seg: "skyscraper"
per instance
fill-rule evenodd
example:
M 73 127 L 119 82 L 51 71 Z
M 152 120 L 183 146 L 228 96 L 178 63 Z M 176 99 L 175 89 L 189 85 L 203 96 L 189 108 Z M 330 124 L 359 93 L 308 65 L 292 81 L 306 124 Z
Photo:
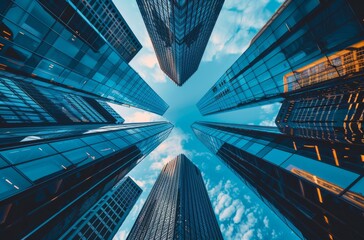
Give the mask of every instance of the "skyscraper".
M 70 5 L 80 11 L 82 14 L 96 29 L 114 48 L 123 58 L 126 62 L 130 62 L 131 59 L 138 53 L 142 46 L 114 4 L 112 0 L 98 0 L 94 1 L 90 0 L 66 0 Z M 58 8 L 60 4 L 66 4 L 68 3 L 56 2 L 52 6 Z M 50 1 L 45 0 L 41 0 L 46 3 Z
M 198 138 L 247 184 L 298 236 L 310 239 L 363 239 L 364 231 L 362 227 L 364 223 L 364 180 L 363 175 L 364 149 L 359 145 L 324 141 L 320 139 L 312 139 L 282 134 L 277 128 L 257 126 L 219 123 L 197 122 L 192 125 L 193 130 Z
M 276 119 L 276 124 L 281 132 L 289 135 L 302 137 L 312 139 L 319 139 L 334 142 L 340 142 L 350 144 L 364 144 L 363 125 L 362 127 L 364 104 L 364 83 L 361 76 L 336 82 L 336 84 L 329 87 L 323 88 L 318 87 L 302 93 L 298 93 L 288 97 L 284 100 Z
M 34 1 L 30 0 L 18 1 L 7 0 L 0 3 L 0 77 L 16 81 L 27 82 L 53 89 L 61 88 L 75 94 L 110 102 L 129 105 L 162 115 L 169 107 L 134 70 L 128 64 L 121 53 L 122 35 L 114 35 L 120 33 L 114 27 L 120 23 L 121 19 L 113 21 L 118 18 L 114 8 L 106 9 L 111 1 L 95 1 L 90 5 L 88 1 L 52 1 L 40 0 Z M 134 39 L 134 34 L 124 30 L 118 29 L 126 34 L 125 39 Z M 108 24 L 100 23 L 102 17 Z M 110 28 L 111 23 L 116 24 Z M 130 46 L 126 48 L 134 48 Z
M 92 207 L 64 234 L 59 238 L 64 240 L 75 239 L 96 239 L 111 240 L 115 235 L 118 230 L 133 207 L 143 190 L 129 177 L 125 177 L 108 192 Z
M 172 128 L 172 124 L 165 122 L 115 125 L 101 125 L 59 126 L 6 129 L 5 136 L 1 133 L 0 154 L 0 235 L 11 239 L 29 238 L 36 239 L 54 239 L 62 234 L 135 166 L 167 137 Z
M 166 164 L 163 168 L 146 201 L 127 239 L 134 240 L 143 239 L 223 239 L 208 196 L 200 171 L 191 161 L 181 154 Z
M 0 100 L 0 123 L 2 127 L 14 127 L 35 126 L 56 125 L 92 123 L 123 123 L 124 119 L 117 113 L 105 102 L 88 97 L 84 97 L 70 92 L 50 89 L 32 84 L 27 82 L 0 77 Z
M 167 74 L 178 86 L 182 86 L 193 73 L 197 70 L 212 31 L 224 2 L 224 0 L 211 0 L 207 1 L 201 0 L 178 0 L 173 1 L 161 0 L 155 0 L 151 1 L 145 0 L 137 0 L 138 5 L 153 45 L 160 66 L 163 72 Z
M 336 0 L 332 1 L 300 0 L 286 0 L 273 16 L 252 40 L 248 48 L 239 58 L 219 79 L 213 86 L 201 99 L 197 105 L 201 113 L 205 115 L 242 108 L 242 107 L 260 105 L 283 100 L 284 98 L 297 91 L 304 91 L 313 87 L 329 85 L 331 81 L 342 80 L 360 75 L 364 68 L 364 24 L 362 20 L 364 16 L 360 0 Z

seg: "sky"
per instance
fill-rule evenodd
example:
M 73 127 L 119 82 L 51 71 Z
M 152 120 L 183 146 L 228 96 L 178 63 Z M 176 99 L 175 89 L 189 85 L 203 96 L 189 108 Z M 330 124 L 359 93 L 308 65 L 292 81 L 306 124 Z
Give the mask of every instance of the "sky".
M 207 91 L 247 48 L 252 38 L 267 21 L 283 1 L 271 0 L 226 0 L 213 31 L 198 70 L 183 86 L 179 87 L 166 76 L 160 69 L 149 37 L 135 0 L 130 1 L 113 0 L 116 5 L 143 47 L 130 64 L 142 77 L 170 106 L 163 117 L 137 109 L 112 105 L 127 122 L 144 122 L 164 120 L 169 121 L 175 126 L 169 137 L 137 166 L 132 170 L 129 174 L 144 191 L 114 238 L 120 240 L 126 238 L 164 164 L 179 154 L 184 153 L 201 170 L 212 205 L 221 230 L 225 239 L 298 239 L 290 229 L 229 169 L 196 138 L 191 129 L 191 124 L 196 121 L 211 121 L 271 126 L 275 126 L 274 119 L 280 107 L 279 103 L 218 114 L 205 117 L 199 113 L 196 104 Z

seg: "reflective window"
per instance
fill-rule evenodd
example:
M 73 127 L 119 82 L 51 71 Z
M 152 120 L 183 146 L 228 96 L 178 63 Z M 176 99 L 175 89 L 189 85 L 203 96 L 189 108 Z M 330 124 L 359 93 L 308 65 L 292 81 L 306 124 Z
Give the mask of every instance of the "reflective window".
M 79 148 L 86 145 L 86 144 L 78 139 L 74 139 L 70 140 L 62 141 L 58 142 L 50 143 L 51 146 L 57 150 L 57 151 L 62 152 L 70 150 L 77 148 Z
M 47 156 L 51 155 L 56 154 L 56 151 L 46 144 L 40 144 L 42 145 L 37 145 L 33 146 L 14 149 L 3 151 L 0 154 L 10 162 L 14 164 L 15 164 Z
M 61 171 L 65 171 L 72 164 L 69 162 L 63 157 L 59 155 L 49 157 L 22 164 L 16 166 L 21 172 L 27 176 L 30 180 L 35 181 L 45 176 Z
M 28 181 L 13 169 L 11 168 L 7 168 L 3 169 L 0 169 L 0 199 L 3 199 L 19 191 L 21 191 L 28 187 L 32 186 L 31 185 Z
M 101 157 L 101 155 L 96 152 L 96 151 L 89 147 L 83 147 L 83 148 L 63 153 L 64 156 L 73 163 L 78 165 L 82 165 L 97 159 Z
M 287 152 L 276 149 L 272 149 L 269 153 L 264 156 L 264 159 L 276 165 L 280 165 L 281 164 L 289 158 L 292 154 Z

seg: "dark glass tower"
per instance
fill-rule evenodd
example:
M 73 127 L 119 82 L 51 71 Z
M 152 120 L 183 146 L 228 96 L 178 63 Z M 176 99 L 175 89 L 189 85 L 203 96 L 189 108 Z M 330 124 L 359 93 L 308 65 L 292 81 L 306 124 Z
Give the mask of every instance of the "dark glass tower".
M 97 1 L 89 0 L 68 0 L 67 2 L 74 8 L 80 11 L 82 14 L 94 27 L 114 48 L 124 59 L 126 62 L 130 62 L 131 59 L 138 53 L 142 46 L 134 34 L 131 30 L 113 2 L 112 0 L 95 0 Z M 58 1 L 54 1 L 54 7 L 57 8 L 62 2 Z M 49 0 L 42 0 L 44 3 L 49 2 Z
M 70 239 L 95 239 L 112 240 L 115 235 L 134 205 L 141 194 L 143 190 L 129 177 L 125 177 L 118 183 L 107 193 L 92 207 L 63 235 L 59 239 L 69 240 Z
M 304 138 L 297 136 L 286 135 L 279 132 L 277 128 L 271 127 L 202 122 L 197 122 L 192 125 L 193 130 L 198 138 L 248 185 L 298 236 L 310 239 L 364 239 L 364 184 L 364 148 L 359 145 L 336 142 L 323 141 L 319 139 Z
M 207 1 L 201 0 L 176 0 L 172 1 L 168 0 L 137 0 L 138 5 L 156 53 L 159 64 L 161 68 L 177 85 L 182 86 L 193 73 L 197 70 L 212 31 L 224 2 L 224 0 L 211 0 Z
M 165 122 L 115 125 L 94 125 L 42 127 L 6 129 L 5 135 L 6 139 L 0 142 L 0 236 L 5 236 L 9 239 L 19 239 L 23 238 L 38 239 L 56 239 L 61 235 L 120 180 L 148 154 L 166 138 L 172 129 L 172 125 Z
M 114 28 L 122 22 L 114 7 L 108 8 L 112 1 L 88 1 L 28 0 L 20 1 L 6 0 L 0 2 L 0 77 L 44 86 L 50 89 L 62 88 L 72 93 L 115 103 L 129 105 L 162 115 L 169 107 L 136 72 L 129 66 L 122 53 L 123 43 L 127 44 L 128 39 L 133 39 L 134 35 L 126 27 L 118 29 L 128 35 L 123 39 L 122 34 Z M 101 23 L 101 19 L 106 22 Z M 125 48 L 133 48 L 129 46 Z
M 364 14 L 361 0 L 338 0 L 328 1 L 306 0 L 287 0 L 252 40 L 248 48 L 231 67 L 227 70 L 207 93 L 201 99 L 197 105 L 201 113 L 205 115 L 242 108 L 248 106 L 260 105 L 282 100 L 291 94 L 298 91 L 305 91 L 311 88 L 324 87 L 332 81 L 343 80 L 363 74 L 364 64 Z
M 0 121 L 1 127 L 12 127 L 56 125 L 102 123 L 123 123 L 124 119 L 117 113 L 105 102 L 63 91 L 50 89 L 32 84 L 27 82 L 8 79 L 10 78 L 0 78 Z
M 179 155 L 164 166 L 145 203 L 127 239 L 133 240 L 156 239 L 223 239 L 216 219 L 199 169 L 189 160 L 183 155 Z
M 326 88 L 319 88 L 292 95 L 284 100 L 276 119 L 276 124 L 281 132 L 293 136 L 299 136 L 310 139 L 325 140 L 331 142 L 340 142 L 350 144 L 364 144 L 363 126 L 364 108 L 364 83 L 361 76 L 355 79 L 352 78 L 337 82 L 337 84 Z

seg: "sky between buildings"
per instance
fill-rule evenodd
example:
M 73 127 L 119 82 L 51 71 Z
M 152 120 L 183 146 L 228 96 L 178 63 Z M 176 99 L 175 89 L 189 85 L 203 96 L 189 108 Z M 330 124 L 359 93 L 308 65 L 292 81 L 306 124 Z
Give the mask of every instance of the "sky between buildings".
M 143 122 L 163 120 L 168 120 L 175 126 L 169 138 L 165 141 L 136 167 L 129 174 L 139 185 L 144 191 L 114 239 L 125 239 L 131 228 L 157 177 L 164 164 L 182 152 L 191 159 L 201 170 L 219 225 L 225 239 L 297 239 L 290 229 L 256 197 L 254 193 L 240 181 L 238 177 L 233 173 L 195 137 L 190 126 L 194 121 L 209 121 L 274 126 L 274 119 L 280 107 L 279 103 L 204 117 L 198 111 L 196 104 L 205 93 L 247 48 L 252 38 L 266 22 L 280 5 L 282 1 L 274 0 L 226 0 L 208 44 L 198 70 L 183 86 L 179 87 L 166 76 L 160 69 L 149 37 L 135 0 L 114 0 L 115 4 L 143 46 L 142 50 L 137 55 L 130 64 L 145 80 L 170 106 L 163 117 L 136 109 L 114 106 L 121 115 L 128 122 Z

